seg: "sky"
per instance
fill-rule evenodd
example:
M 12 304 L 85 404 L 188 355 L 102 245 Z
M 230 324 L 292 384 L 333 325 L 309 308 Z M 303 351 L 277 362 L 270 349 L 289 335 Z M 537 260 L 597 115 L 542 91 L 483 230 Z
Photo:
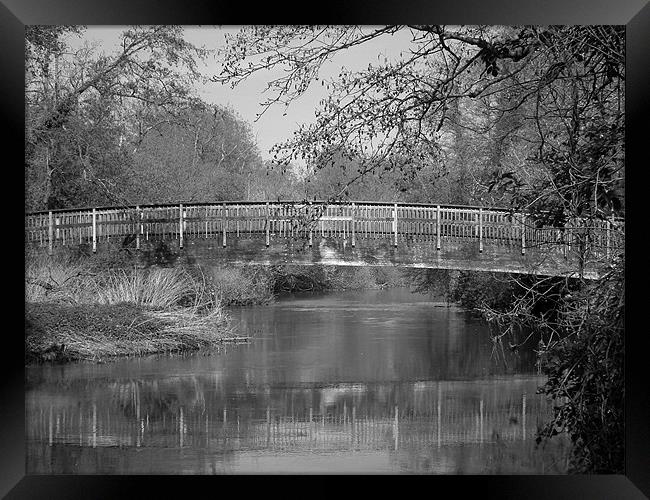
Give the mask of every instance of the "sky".
M 281 104 L 271 107 L 256 121 L 256 115 L 262 111 L 260 104 L 264 99 L 263 90 L 272 74 L 259 72 L 233 89 L 229 86 L 216 83 L 203 84 L 197 83 L 196 90 L 199 96 L 210 104 L 218 104 L 231 107 L 250 125 L 264 159 L 270 158 L 269 149 L 275 144 L 290 138 L 300 124 L 313 122 L 315 118 L 314 112 L 320 100 L 326 96 L 326 89 L 320 85 L 312 85 L 303 96 L 286 108 Z M 319 77 L 326 80 L 336 76 L 342 67 L 352 70 L 359 70 L 367 67 L 370 62 L 376 62 L 379 55 L 391 59 L 408 48 L 410 37 L 409 32 L 401 32 L 393 36 L 384 36 L 348 50 L 339 54 L 323 67 Z M 80 46 L 85 42 L 96 44 L 98 50 L 110 54 L 117 50 L 120 33 L 125 30 L 125 26 L 88 26 L 81 37 L 73 36 L 68 43 L 73 47 Z M 225 33 L 235 34 L 240 28 L 235 26 L 217 27 L 194 27 L 185 26 L 185 40 L 212 50 L 225 45 Z M 203 68 L 206 75 L 218 74 L 220 62 L 211 56 Z

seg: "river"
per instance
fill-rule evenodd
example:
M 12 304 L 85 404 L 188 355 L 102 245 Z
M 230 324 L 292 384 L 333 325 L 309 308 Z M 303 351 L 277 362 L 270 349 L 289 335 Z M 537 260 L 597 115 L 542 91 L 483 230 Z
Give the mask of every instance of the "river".
M 456 474 L 565 474 L 569 447 L 564 439 L 537 447 L 535 438 L 538 427 L 550 417 L 550 404 L 536 390 L 545 380 L 537 374 L 532 346 L 513 351 L 493 348 L 486 324 L 463 310 L 401 288 L 287 296 L 268 306 L 234 308 L 231 313 L 240 335 L 253 337 L 249 344 L 227 346 L 218 351 L 124 359 L 99 364 L 86 362 L 27 367 L 26 388 L 27 473 L 174 474 L 265 473 L 419 473 Z

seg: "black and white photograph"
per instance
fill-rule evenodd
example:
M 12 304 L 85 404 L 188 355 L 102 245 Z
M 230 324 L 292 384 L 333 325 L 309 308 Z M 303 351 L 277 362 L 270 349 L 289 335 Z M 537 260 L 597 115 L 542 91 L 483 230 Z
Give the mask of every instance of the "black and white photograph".
M 625 256 L 626 26 L 617 24 L 261 25 L 32 25 L 25 25 L 25 192 L 25 467 L 27 475 L 232 475 L 255 474 L 585 475 L 625 474 Z

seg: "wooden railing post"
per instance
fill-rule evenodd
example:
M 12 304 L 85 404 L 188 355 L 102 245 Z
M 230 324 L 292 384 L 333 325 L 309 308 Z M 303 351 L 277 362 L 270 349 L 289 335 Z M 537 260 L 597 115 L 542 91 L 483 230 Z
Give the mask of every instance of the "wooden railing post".
M 183 207 L 182 203 L 180 204 L 179 205 L 179 246 L 182 250 L 183 247 L 184 239 L 183 231 L 184 229 L 183 218 Z
M 225 202 L 223 203 L 222 204 L 222 245 L 225 249 L 226 245 L 226 227 L 227 221 L 226 210 L 226 206 Z
M 394 203 L 393 212 L 393 219 L 394 239 L 394 247 L 397 247 L 398 243 L 398 239 L 397 218 L 397 203 Z
M 482 208 L 479 208 L 479 252 L 482 253 L 483 251 L 483 212 Z
M 239 208 L 240 208 L 239 204 L 237 204 L 235 209 L 236 211 L 236 234 L 238 239 L 240 236 L 240 231 L 239 218 L 240 212 Z
M 48 233 L 48 254 L 51 255 L 53 254 L 53 215 L 52 211 L 49 211 Z
M 141 222 L 142 218 L 142 214 L 138 205 L 136 205 L 136 231 L 135 229 L 136 235 L 136 250 L 140 250 L 140 236 L 142 233 L 142 224 Z
M 208 226 L 209 210 L 207 205 L 205 208 L 205 238 L 208 239 Z
M 96 210 L 94 207 L 92 210 L 92 249 L 93 253 L 96 253 L 97 247 L 97 233 L 96 214 Z
M 269 247 L 270 243 L 270 207 L 269 202 L 266 202 L 266 247 Z
M 440 232 L 441 227 L 440 224 L 440 205 L 437 205 L 436 210 L 436 249 L 439 250 L 441 249 Z
M 354 249 L 355 246 L 355 204 L 356 203 L 352 202 L 351 207 L 351 244 Z

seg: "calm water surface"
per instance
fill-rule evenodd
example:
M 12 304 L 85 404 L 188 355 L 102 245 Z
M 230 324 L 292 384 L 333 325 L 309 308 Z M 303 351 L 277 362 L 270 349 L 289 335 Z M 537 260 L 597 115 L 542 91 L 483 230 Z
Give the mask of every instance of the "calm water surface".
M 428 297 L 402 289 L 293 296 L 269 306 L 233 309 L 232 313 L 241 335 L 254 337 L 249 344 L 228 346 L 219 352 L 116 360 L 105 364 L 83 363 L 29 367 L 26 375 L 27 473 L 181 473 L 185 474 L 302 472 L 329 473 L 417 473 L 474 474 L 565 473 L 567 450 L 566 440 L 537 448 L 534 437 L 538 426 L 548 418 L 550 407 L 536 389 L 544 380 L 537 375 L 532 350 L 494 352 L 485 324 L 459 309 L 432 303 Z

